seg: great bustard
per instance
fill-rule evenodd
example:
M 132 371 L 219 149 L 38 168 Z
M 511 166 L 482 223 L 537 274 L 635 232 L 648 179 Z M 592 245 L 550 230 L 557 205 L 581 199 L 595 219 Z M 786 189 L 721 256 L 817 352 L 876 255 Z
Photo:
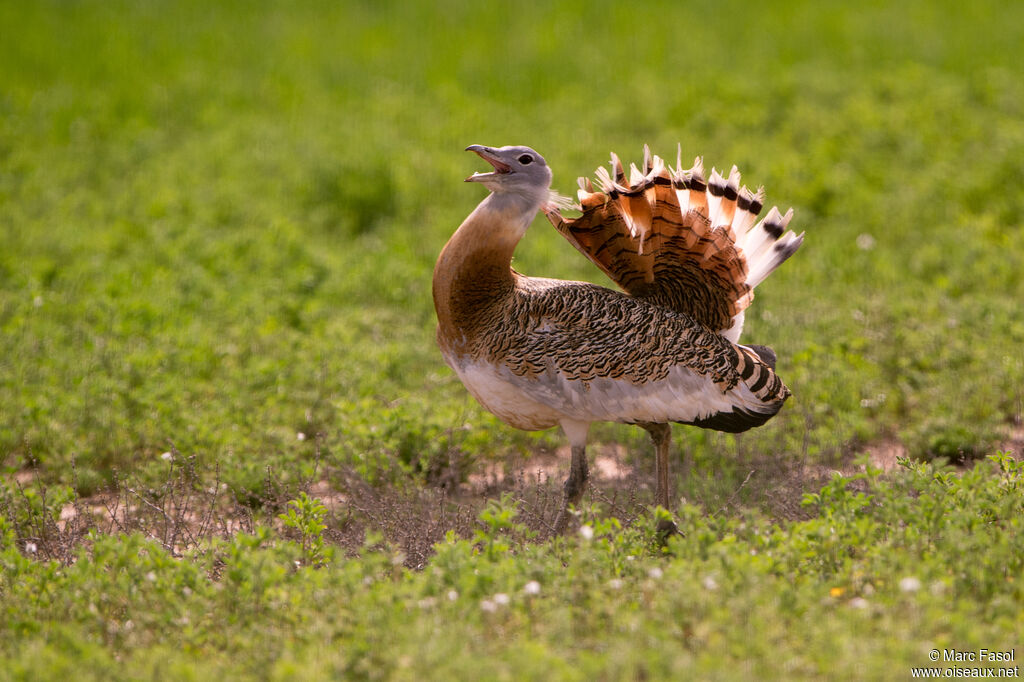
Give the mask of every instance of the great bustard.
M 488 410 L 513 427 L 532 431 L 560 425 L 571 443 L 571 467 L 555 531 L 565 531 L 569 506 L 579 503 L 589 477 L 585 449 L 590 424 L 598 420 L 637 424 L 650 432 L 656 451 L 656 503 L 670 509 L 668 457 L 671 421 L 735 433 L 760 425 L 778 412 L 790 393 L 774 371 L 775 355 L 768 347 L 737 345 L 753 288 L 799 248 L 803 237 L 785 231 L 792 215 L 773 209 L 755 226 L 764 195 L 739 186 L 740 175 L 735 166 L 726 178 L 714 170 L 706 180 L 700 158 L 690 170 L 672 169 L 646 149 L 642 171 L 633 165 L 628 179 L 617 157 L 612 154 L 612 171 L 597 169 L 598 189 L 580 177 L 579 218 L 565 219 L 549 191 L 552 175 L 543 157 L 527 146 L 467 147 L 492 165 L 493 171 L 467 177 L 492 191 L 460 225 L 439 256 L 433 275 L 433 296 L 439 324 L 437 338 L 443 356 L 473 396 Z M 588 283 L 528 277 L 510 268 L 514 249 L 541 209 L 560 232 L 624 290 L 625 294 Z

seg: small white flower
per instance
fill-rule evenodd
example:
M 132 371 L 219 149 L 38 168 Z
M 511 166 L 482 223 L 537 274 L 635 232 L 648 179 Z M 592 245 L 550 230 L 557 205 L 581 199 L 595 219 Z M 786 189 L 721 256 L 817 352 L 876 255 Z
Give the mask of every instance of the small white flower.
M 917 592 L 921 587 L 921 582 L 917 577 L 909 576 L 900 580 L 899 585 L 900 590 L 904 592 Z
M 25 547 L 25 551 L 29 554 L 35 554 L 38 550 L 36 543 L 32 542 L 26 542 Z
M 145 579 L 149 582 L 155 582 L 157 578 L 157 577 L 154 571 L 150 571 L 145 575 Z
M 454 590 L 449 590 L 447 593 L 447 597 L 449 601 L 455 601 L 457 600 L 459 595 L 457 591 L 453 589 Z
M 861 233 L 856 239 L 856 244 L 860 249 L 865 251 L 873 249 L 876 243 L 875 237 L 868 233 Z
M 704 588 L 709 591 L 713 591 L 718 589 L 718 584 L 714 577 L 709 575 L 704 578 L 702 582 Z
M 523 588 L 524 592 L 529 595 L 538 595 L 541 591 L 541 586 L 539 582 L 535 581 L 529 581 Z
M 593 528 L 589 525 L 582 525 L 579 530 L 580 535 L 586 540 L 590 540 L 594 537 L 594 532 Z
M 306 434 L 302 432 L 298 432 L 296 435 L 297 440 L 302 441 L 306 440 Z
M 887 397 L 885 393 L 880 393 L 872 398 L 866 398 L 861 400 L 860 403 L 861 407 L 866 408 L 872 408 L 877 407 L 885 403 Z
M 611 579 L 608 583 L 609 588 L 615 590 L 621 589 L 624 583 L 621 579 L 615 578 L 616 579 Z
M 160 458 L 165 461 L 170 461 L 174 458 L 172 452 L 168 451 L 161 454 Z
M 496 604 L 501 606 L 508 605 L 510 601 L 510 597 L 504 593 L 498 593 L 493 596 L 493 600 Z
M 43 305 L 44 301 L 43 297 L 39 295 L 36 295 L 33 299 L 33 306 L 37 308 L 41 307 Z
M 663 571 L 658 567 L 652 567 L 648 572 L 649 577 L 656 580 L 661 578 L 663 575 Z
M 480 608 L 484 611 L 490 613 L 495 612 L 498 608 L 494 601 L 486 599 L 480 602 Z
M 849 606 L 853 608 L 861 610 L 867 608 L 869 604 L 867 600 L 862 597 L 855 597 L 849 601 Z

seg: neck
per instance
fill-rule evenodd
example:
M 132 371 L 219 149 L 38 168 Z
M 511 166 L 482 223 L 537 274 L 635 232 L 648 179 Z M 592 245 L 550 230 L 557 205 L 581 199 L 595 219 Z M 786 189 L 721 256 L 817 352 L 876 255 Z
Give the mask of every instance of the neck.
M 512 295 L 514 284 L 511 262 L 515 247 L 524 235 L 540 205 L 519 195 L 492 193 L 468 216 L 443 249 L 435 267 L 433 279 L 433 296 L 439 323 L 439 337 L 454 345 L 469 343 L 488 318 L 488 312 Z

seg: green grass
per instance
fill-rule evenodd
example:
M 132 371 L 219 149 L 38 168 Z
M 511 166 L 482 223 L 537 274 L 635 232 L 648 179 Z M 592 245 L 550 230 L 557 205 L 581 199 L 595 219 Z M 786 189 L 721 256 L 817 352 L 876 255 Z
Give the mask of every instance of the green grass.
M 838 462 L 879 442 L 899 442 L 916 457 L 979 458 L 1018 442 L 1024 380 L 1024 252 L 1019 241 L 1024 202 L 1024 90 L 1019 3 L 650 3 L 564 2 L 541 8 L 482 3 L 0 2 L 0 460 L 7 497 L 6 578 L 0 600 L 24 619 L 0 632 L 0 651 L 30 677 L 54 677 L 77 662 L 96 672 L 127 659 L 133 676 L 203 677 L 214 669 L 282 677 L 343 671 L 368 677 L 484 671 L 497 678 L 604 669 L 608 678 L 628 677 L 650 658 L 649 676 L 727 677 L 749 645 L 752 675 L 815 677 L 830 652 L 882 679 L 893 659 L 923 665 L 926 640 L 966 647 L 1020 643 L 1021 617 L 999 617 L 1003 603 L 1022 611 L 1018 584 L 999 580 L 998 566 L 1014 560 L 1004 546 L 972 546 L 986 570 L 969 580 L 940 575 L 942 562 L 960 561 L 957 532 L 937 530 L 935 558 L 900 540 L 889 563 L 872 555 L 883 597 L 865 614 L 824 604 L 831 587 L 853 584 L 849 565 L 795 575 L 741 563 L 730 525 L 772 510 L 753 486 L 740 485 L 754 462 L 763 487 L 775 484 L 772 469 Z M 636 159 L 643 143 L 670 157 L 677 143 L 720 168 L 735 163 L 808 233 L 803 249 L 761 287 L 747 318 L 745 340 L 772 345 L 794 397 L 768 426 L 737 438 L 677 427 L 675 447 L 692 457 L 694 475 L 677 484 L 709 514 L 732 499 L 725 518 L 690 513 L 688 544 L 707 528 L 707 546 L 732 558 L 713 596 L 697 596 L 708 567 L 682 547 L 665 560 L 632 528 L 606 535 L 636 555 L 632 588 L 590 613 L 615 569 L 603 544 L 519 543 L 499 560 L 509 594 L 530 576 L 545 589 L 535 609 L 525 601 L 491 619 L 469 606 L 407 607 L 437 593 L 436 559 L 420 574 L 392 568 L 379 548 L 320 570 L 286 570 L 295 549 L 272 521 L 283 508 L 268 504 L 259 541 L 242 536 L 175 561 L 141 539 L 78 539 L 83 556 L 72 568 L 16 559 L 30 511 L 11 522 L 16 502 L 45 484 L 69 497 L 137 485 L 157 492 L 167 477 L 166 451 L 190 456 L 203 481 L 222 480 L 235 500 L 257 508 L 276 485 L 288 499 L 314 475 L 339 486 L 349 470 L 385 490 L 430 488 L 447 461 L 459 460 L 459 472 L 561 444 L 559 433 L 526 434 L 503 427 L 471 400 L 435 350 L 429 282 L 434 257 L 482 192 L 462 182 L 480 163 L 462 150 L 468 143 L 531 145 L 546 157 L 564 194 L 614 152 Z M 529 274 L 607 282 L 541 219 L 517 251 L 516 268 Z M 627 444 L 643 473 L 651 466 L 642 432 L 606 425 L 594 430 L 597 442 Z M 263 592 L 257 604 L 208 562 L 224 557 Z M 810 509 L 771 532 L 805 538 L 824 516 Z M 964 495 L 996 494 L 998 478 L 965 476 Z M 927 587 L 910 597 L 891 588 L 903 573 L 918 575 Z M 181 616 L 169 608 L 196 609 L 173 641 L 156 636 Z M 833 550 L 816 535 L 801 548 L 811 565 Z M 898 507 L 880 522 L 915 525 L 923 511 Z M 1003 542 L 1014 517 L 992 513 L 987 528 Z M 36 604 L 20 583 L 46 585 L 54 605 Z M 370 645 L 387 631 L 400 641 L 389 654 Z M 133 634 L 103 629 L 137 612 Z M 640 588 L 654 566 L 670 589 Z M 17 493 L 13 480 L 29 470 L 35 479 L 27 493 Z M 364 589 L 359 580 L 393 570 L 393 578 Z M 853 550 L 878 538 L 843 536 Z M 949 579 L 948 591 L 933 596 L 927 585 Z M 461 630 L 431 634 L 452 617 Z M 114 606 L 94 603 L 106 589 Z M 596 578 L 576 581 L 592 563 Z
M 30 679 L 109 679 L 112 670 L 122 679 L 709 679 L 910 679 L 911 667 L 928 667 L 931 649 L 1019 651 L 1024 560 L 1024 467 L 1008 458 L 994 458 L 961 475 L 920 464 L 885 482 L 874 469 L 852 481 L 838 477 L 805 501 L 818 514 L 812 520 L 779 525 L 753 512 L 724 518 L 687 505 L 679 513 L 688 534 L 659 551 L 651 523 L 623 530 L 615 520 L 583 517 L 585 533 L 536 545 L 509 499 L 493 503 L 480 515 L 480 528 L 470 541 L 449 535 L 424 571 L 403 569 L 404 555 L 377 537 L 368 537 L 358 559 L 345 559 L 326 545 L 315 563 L 308 560 L 322 529 L 310 500 L 296 501 L 291 518 L 306 517 L 308 537 L 293 541 L 276 540 L 267 527 L 210 543 L 178 560 L 143 536 L 93 536 L 71 565 L 35 561 L 19 552 L 10 526 L 0 525 L 4 627 L 0 631 L 7 676 Z

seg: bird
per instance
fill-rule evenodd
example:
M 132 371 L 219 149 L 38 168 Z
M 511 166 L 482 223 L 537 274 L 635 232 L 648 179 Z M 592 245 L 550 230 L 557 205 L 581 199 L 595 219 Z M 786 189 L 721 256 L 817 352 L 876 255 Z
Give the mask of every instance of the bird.
M 671 510 L 669 459 L 672 422 L 735 433 L 759 426 L 778 413 L 791 393 L 775 372 L 776 354 L 767 346 L 739 344 L 746 308 L 752 303 L 753 289 L 802 245 L 803 236 L 787 230 L 794 210 L 782 214 L 775 206 L 758 222 L 766 193 L 741 186 L 739 169 L 706 175 L 700 156 L 689 169 L 682 169 L 680 144 L 674 169 L 645 145 L 642 169 L 631 163 L 629 175 L 613 152 L 609 168 L 598 168 L 594 180 L 579 178 L 578 204 L 550 190 L 553 174 L 542 155 L 527 146 L 494 147 L 474 144 L 466 147 L 492 166 L 491 171 L 474 173 L 464 181 L 481 184 L 490 192 L 453 233 L 437 258 L 432 281 L 439 350 L 470 394 L 487 410 L 512 427 L 529 431 L 560 426 L 571 446 L 570 468 L 552 532 L 565 533 L 572 509 L 580 503 L 589 479 L 586 449 L 591 423 L 606 421 L 639 425 L 649 433 L 655 450 L 655 504 Z M 515 249 L 540 211 L 562 235 L 613 281 L 620 291 L 585 282 L 526 276 L 510 267 Z M 570 208 L 581 215 L 567 218 Z

